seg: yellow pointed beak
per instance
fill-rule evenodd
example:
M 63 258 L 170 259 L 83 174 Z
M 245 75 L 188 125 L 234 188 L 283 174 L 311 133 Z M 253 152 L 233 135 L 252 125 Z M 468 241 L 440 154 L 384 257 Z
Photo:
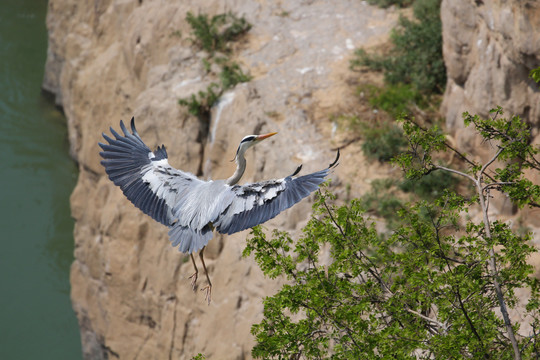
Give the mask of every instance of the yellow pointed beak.
M 259 141 L 270 137 L 276 134 L 277 134 L 277 132 L 273 132 L 271 133 L 260 135 L 257 136 L 257 140 Z

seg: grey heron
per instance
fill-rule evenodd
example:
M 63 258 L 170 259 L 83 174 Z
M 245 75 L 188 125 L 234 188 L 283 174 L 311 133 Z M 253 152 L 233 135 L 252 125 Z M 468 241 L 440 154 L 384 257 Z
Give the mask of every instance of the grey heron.
M 103 132 L 102 136 L 109 144 L 98 143 L 103 150 L 100 154 L 103 159 L 101 163 L 112 182 L 120 187 L 125 196 L 138 208 L 151 217 L 169 228 L 168 235 L 173 246 L 190 255 L 195 271 L 190 277 L 193 290 L 195 291 L 198 272 L 193 253 L 199 251 L 199 255 L 208 283 L 201 291 L 206 291 L 205 299 L 210 303 L 212 286 L 203 257 L 204 250 L 212 236 L 214 230 L 223 234 L 232 234 L 265 222 L 309 195 L 319 187 L 339 159 L 339 149 L 334 162 L 324 169 L 310 174 L 296 177 L 301 168 L 301 164 L 294 173 L 284 178 L 238 185 L 246 167 L 245 152 L 252 146 L 276 134 L 252 135 L 245 136 L 241 141 L 236 152 L 235 159 L 237 167 L 235 172 L 229 179 L 204 181 L 189 172 L 178 170 L 169 165 L 165 146 L 158 147 L 154 152 L 143 142 L 135 127 L 134 118 L 131 118 L 131 134 L 121 120 L 120 125 L 123 135 L 110 128 L 114 140 Z

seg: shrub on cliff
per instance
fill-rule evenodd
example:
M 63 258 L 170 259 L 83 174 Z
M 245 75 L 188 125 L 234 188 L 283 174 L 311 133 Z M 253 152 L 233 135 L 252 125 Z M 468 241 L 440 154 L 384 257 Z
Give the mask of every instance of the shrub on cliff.
M 391 40 L 393 47 L 389 54 L 385 55 L 368 54 L 364 49 L 357 50 L 355 59 L 351 62 L 352 69 L 358 69 L 363 66 L 376 70 L 383 71 L 385 79 L 388 85 L 405 84 L 411 84 L 413 88 L 423 94 L 442 93 L 446 83 L 446 71 L 442 55 L 442 28 L 440 16 L 440 0 L 415 0 L 413 7 L 414 19 L 411 20 L 403 16 L 400 17 L 398 26 L 392 31 Z
M 387 359 L 456 359 L 467 358 L 520 359 L 540 356 L 540 287 L 526 258 L 536 250 L 529 242 L 532 235 L 515 233 L 510 225 L 496 219 L 488 210 L 491 194 L 501 191 L 519 206 L 539 206 L 540 186 L 527 179 L 523 171 L 540 172 L 539 148 L 529 145 L 529 129 L 519 117 L 504 118 L 499 107 L 488 120 L 464 113 L 464 120 L 490 143 L 494 144 L 492 158 L 482 164 L 467 160 L 462 170 L 439 165 L 434 159 L 437 153 L 451 150 L 439 128 L 424 129 L 402 118 L 404 131 L 410 148 L 394 160 L 412 180 L 434 172 L 453 173 L 469 182 L 471 191 L 464 194 L 448 190 L 437 200 L 411 203 L 398 210 L 400 221 L 391 235 L 381 235 L 372 220 L 366 216 L 361 201 L 353 200 L 342 206 L 331 205 L 334 196 L 323 191 L 314 205 L 314 215 L 303 230 L 303 236 L 296 242 L 285 232 L 275 231 L 269 239 L 259 226 L 254 229 L 243 254 L 253 254 L 264 273 L 270 277 L 284 276 L 289 281 L 275 294 L 264 299 L 264 319 L 251 328 L 257 342 L 251 353 L 257 358 L 274 359 Z M 528 315 L 533 331 L 520 334 L 520 324 L 509 317 L 508 308 L 520 313 L 521 319 Z M 531 295 L 526 308 L 518 306 L 517 289 L 527 289 Z M 463 215 L 473 208 L 481 213 L 480 220 L 474 221 Z
M 188 12 L 186 18 L 192 29 L 193 38 L 190 39 L 197 47 L 208 52 L 208 56 L 202 60 L 208 74 L 211 72 L 212 64 L 216 64 L 221 71 L 217 76 L 219 82 L 211 82 L 205 90 L 202 90 L 188 98 L 179 99 L 178 104 L 187 107 L 189 113 L 202 119 L 208 124 L 209 119 L 210 109 L 228 89 L 232 88 L 239 83 L 251 81 L 251 75 L 244 73 L 239 64 L 229 58 L 231 50 L 230 46 L 230 42 L 237 40 L 241 36 L 250 30 L 251 26 L 244 17 L 239 17 L 232 13 L 228 13 L 215 15 L 210 18 L 207 14 L 200 14 L 196 16 Z M 216 56 L 217 52 L 228 55 L 224 55 Z
M 240 17 L 230 12 L 222 14 L 218 14 L 211 17 L 203 13 L 198 15 L 188 12 L 185 20 L 191 25 L 193 38 L 192 41 L 203 49 L 212 54 L 217 51 L 220 52 L 229 52 L 229 43 L 236 40 L 251 29 L 251 25 L 244 17 Z
M 529 75 L 535 82 L 540 83 L 540 67 L 535 69 L 534 69 L 530 71 L 530 75 Z

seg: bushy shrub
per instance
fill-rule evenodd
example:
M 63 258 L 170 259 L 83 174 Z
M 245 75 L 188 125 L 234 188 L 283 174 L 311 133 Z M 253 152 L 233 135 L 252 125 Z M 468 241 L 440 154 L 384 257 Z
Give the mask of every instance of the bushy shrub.
M 220 84 L 213 82 L 207 87 L 206 91 L 199 91 L 196 95 L 192 94 L 190 98 L 179 99 L 179 104 L 187 107 L 190 114 L 197 116 L 209 112 L 212 106 L 216 103 L 226 90 L 232 88 L 239 83 L 251 81 L 251 77 L 249 74 L 245 74 L 237 63 L 231 62 L 222 63 L 222 70 L 219 75 Z
M 200 14 L 196 16 L 188 12 L 185 20 L 190 24 L 194 38 L 191 39 L 193 43 L 209 53 L 207 57 L 202 59 L 203 64 L 206 71 L 210 72 L 213 64 L 217 64 L 221 71 L 218 75 L 219 83 L 214 82 L 210 83 L 205 91 L 200 91 L 188 98 L 179 99 L 178 103 L 183 106 L 187 107 L 190 114 L 208 119 L 211 108 L 227 90 L 242 82 L 247 82 L 251 80 L 251 76 L 243 72 L 240 65 L 230 59 L 229 56 L 215 56 L 214 52 L 230 53 L 229 43 L 248 31 L 252 27 L 243 17 L 239 17 L 231 13 L 219 14 L 209 18 L 207 14 Z
M 391 37 L 393 48 L 386 56 L 369 54 L 363 49 L 357 50 L 355 59 L 351 62 L 351 68 L 356 69 L 363 66 L 384 72 L 385 81 L 389 84 L 410 84 L 418 91 L 424 94 L 441 93 L 444 89 L 446 82 L 446 71 L 442 55 L 442 27 L 440 17 L 440 0 L 416 0 L 413 6 L 414 20 L 401 16 L 398 27 L 393 30 Z
M 406 140 L 400 128 L 394 124 L 389 122 L 385 122 L 373 127 L 366 127 L 363 133 L 364 141 L 362 145 L 362 149 L 365 155 L 369 158 L 384 162 L 391 160 L 396 155 L 407 145 Z
M 529 75 L 535 82 L 540 83 L 540 67 L 532 70 L 531 70 Z
M 197 44 L 203 49 L 211 53 L 218 51 L 224 52 L 228 50 L 228 43 L 234 40 L 251 29 L 251 26 L 244 17 L 239 17 L 231 12 L 212 16 L 211 18 L 206 14 L 193 15 L 193 13 L 187 12 L 186 21 L 191 25 L 193 37 L 192 41 Z
M 398 83 L 396 84 L 389 84 L 383 87 L 378 87 L 374 85 L 365 85 L 360 90 L 366 90 L 369 103 L 372 107 L 383 110 L 393 116 L 397 116 L 402 114 L 408 112 L 412 105 L 416 105 L 423 108 L 426 104 L 426 100 L 424 96 L 413 88 L 411 84 Z

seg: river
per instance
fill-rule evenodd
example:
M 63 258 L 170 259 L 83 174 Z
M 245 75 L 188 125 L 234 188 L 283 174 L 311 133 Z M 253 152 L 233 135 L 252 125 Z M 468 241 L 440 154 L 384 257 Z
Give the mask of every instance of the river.
M 70 300 L 69 269 L 73 259 L 73 221 L 70 216 L 69 197 L 77 179 L 77 167 L 69 156 L 65 116 L 41 92 L 40 88 L 43 77 L 47 46 L 46 20 L 47 0 L 2 0 L 0 7 L 0 228 L 0 359 L 82 359 L 79 330 Z

